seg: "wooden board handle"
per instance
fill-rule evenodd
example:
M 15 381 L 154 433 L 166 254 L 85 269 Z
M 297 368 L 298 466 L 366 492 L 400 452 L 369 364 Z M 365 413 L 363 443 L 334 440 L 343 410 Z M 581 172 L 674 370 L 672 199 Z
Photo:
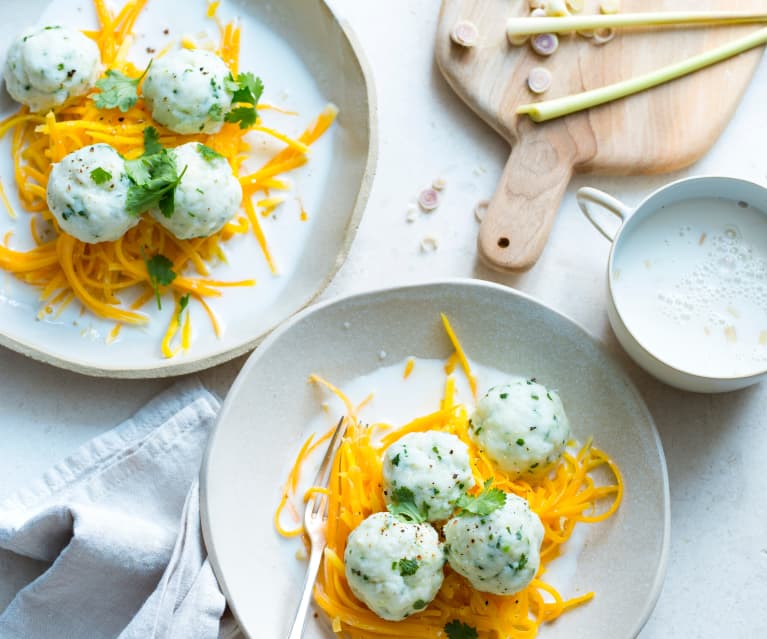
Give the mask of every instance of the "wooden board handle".
M 542 252 L 565 191 L 573 173 L 573 164 L 576 151 L 571 138 L 558 125 L 546 131 L 548 126 L 522 137 L 513 148 L 503 173 L 500 184 L 489 204 L 480 228 L 478 243 L 480 257 L 491 268 L 501 271 L 524 271 L 533 266 Z

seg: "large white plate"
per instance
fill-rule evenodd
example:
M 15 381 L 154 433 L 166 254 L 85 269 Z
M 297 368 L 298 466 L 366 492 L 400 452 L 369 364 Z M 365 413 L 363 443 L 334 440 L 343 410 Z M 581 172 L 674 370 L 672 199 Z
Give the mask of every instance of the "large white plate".
M 225 329 L 222 339 L 216 338 L 200 307 L 193 309 L 194 343 L 190 351 L 169 360 L 161 357 L 160 342 L 173 306 L 166 303 L 162 312 L 148 304 L 144 310 L 152 316 L 148 328 L 124 327 L 117 342 L 107 345 L 105 339 L 113 325 L 87 314 L 81 318 L 75 304 L 56 320 L 35 320 L 40 305 L 36 290 L 0 271 L 0 344 L 49 363 L 88 374 L 118 377 L 157 377 L 190 372 L 223 362 L 252 348 L 262 336 L 321 292 L 344 260 L 366 202 L 373 174 L 376 146 L 373 86 L 356 42 L 346 26 L 338 22 L 323 0 L 225 0 L 218 12 L 225 19 L 240 17 L 243 29 L 241 67 L 262 76 L 266 87 L 264 100 L 299 111 L 297 119 L 265 111 L 265 119 L 292 133 L 298 133 L 331 101 L 341 109 L 336 125 L 314 146 L 310 163 L 289 175 L 308 212 L 308 222 L 299 221 L 297 201 L 288 201 L 275 220 L 263 220 L 264 229 L 281 271 L 278 277 L 271 276 L 253 235 L 235 238 L 224 246 L 230 262 L 213 270 L 216 279 L 257 279 L 255 288 L 226 289 L 223 297 L 211 302 Z M 131 52 L 137 62 L 146 62 L 148 46 L 157 50 L 187 34 L 195 36 L 204 29 L 215 35 L 215 25 L 204 17 L 208 0 L 151 0 L 136 24 L 137 39 Z M 32 24 L 63 24 L 82 29 L 96 26 L 92 0 L 16 0 L 2 3 L 3 28 L 0 37 L 0 50 L 3 54 L 16 34 Z M 29 247 L 27 218 L 23 212 L 15 223 L 0 208 L 0 237 L 13 230 L 12 247 Z M 9 151 L 10 135 L 0 145 L 0 175 L 13 204 L 18 206 Z M 18 108 L 2 90 L 1 118 Z M 267 153 L 256 134 L 256 153 Z
M 439 311 L 447 313 L 473 361 L 515 375 L 536 376 L 560 391 L 576 436 L 582 439 L 592 435 L 599 447 L 609 452 L 623 470 L 626 487 L 625 500 L 614 518 L 589 528 L 576 560 L 572 583 L 576 591 L 596 590 L 596 599 L 540 631 L 541 639 L 576 637 L 626 639 L 636 636 L 656 603 L 665 573 L 669 536 L 669 493 L 665 462 L 658 433 L 643 401 L 620 367 L 584 329 L 546 306 L 508 288 L 488 283 L 459 280 L 377 291 L 337 300 L 301 312 L 267 338 L 247 361 L 225 403 L 201 473 L 203 530 L 213 565 L 230 604 L 245 633 L 253 638 L 286 636 L 302 582 L 304 564 L 295 558 L 296 545 L 277 536 L 271 521 L 281 485 L 321 401 L 316 389 L 306 382 L 310 373 L 317 372 L 341 386 L 380 367 L 383 349 L 388 363 L 410 357 L 445 358 L 452 350 L 439 321 Z M 311 620 L 305 636 L 310 639 L 333 637 L 321 619 Z

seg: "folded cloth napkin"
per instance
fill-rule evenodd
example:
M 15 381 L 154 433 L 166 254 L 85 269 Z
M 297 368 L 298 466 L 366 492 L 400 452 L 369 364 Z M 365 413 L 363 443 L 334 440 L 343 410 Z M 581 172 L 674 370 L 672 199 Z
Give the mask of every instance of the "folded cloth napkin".
M 195 380 L 186 380 L 165 391 L 125 423 L 90 442 L 46 473 L 39 481 L 0 503 L 0 548 L 28 557 L 52 563 L 48 570 L 19 592 L 0 617 L 0 639 L 217 639 L 225 601 L 208 562 L 199 522 L 199 495 L 197 479 L 201 460 L 220 402 Z

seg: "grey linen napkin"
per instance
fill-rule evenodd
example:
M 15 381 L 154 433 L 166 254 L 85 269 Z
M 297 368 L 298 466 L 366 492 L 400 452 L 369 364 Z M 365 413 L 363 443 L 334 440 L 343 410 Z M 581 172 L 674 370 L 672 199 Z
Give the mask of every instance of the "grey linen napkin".
M 165 391 L 126 422 L 90 442 L 47 472 L 41 479 L 0 503 L 0 548 L 51 564 L 47 571 L 19 592 L 0 617 L 0 639 L 217 639 L 225 602 L 207 559 L 200 528 L 197 477 L 202 457 L 220 402 L 195 380 L 186 380 Z

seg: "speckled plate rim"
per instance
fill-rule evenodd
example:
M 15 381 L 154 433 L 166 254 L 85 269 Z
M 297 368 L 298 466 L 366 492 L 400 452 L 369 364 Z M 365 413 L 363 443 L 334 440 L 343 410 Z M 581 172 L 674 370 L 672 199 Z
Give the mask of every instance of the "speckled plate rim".
M 526 300 L 574 327 L 619 371 L 623 372 L 623 382 L 646 419 L 650 434 L 658 454 L 662 494 L 663 526 L 660 552 L 656 572 L 648 593 L 637 615 L 634 627 L 625 637 L 613 639 L 636 639 L 650 617 L 661 594 L 668 566 L 670 539 L 670 491 L 667 465 L 661 439 L 651 414 L 638 390 L 626 373 L 624 367 L 593 334 L 576 321 L 532 296 L 500 284 L 468 278 L 446 278 L 410 285 L 386 287 L 334 298 L 311 306 L 294 315 L 268 336 L 249 357 L 231 387 L 223 404 L 205 454 L 200 473 L 200 512 L 203 536 L 212 566 L 229 606 L 238 622 L 241 630 L 248 637 L 253 637 L 242 624 L 239 612 L 240 602 L 234 596 L 228 585 L 225 572 L 218 555 L 209 510 L 211 467 L 211 452 L 216 445 L 217 435 L 222 423 L 229 421 L 229 414 L 241 393 L 247 392 L 246 386 L 250 371 L 259 365 L 259 361 L 269 348 L 293 327 L 314 313 L 330 307 L 358 302 L 388 294 L 425 291 L 434 287 L 471 287 L 499 292 Z
M 258 334 L 236 345 L 208 355 L 195 357 L 193 350 L 181 360 L 165 359 L 160 358 L 146 365 L 126 367 L 110 360 L 108 349 L 102 363 L 97 366 L 73 357 L 67 358 L 60 357 L 28 341 L 8 336 L 0 323 L 0 345 L 37 361 L 87 376 L 123 379 L 145 379 L 162 378 L 192 373 L 216 366 L 251 351 L 272 331 L 291 315 L 276 321 Z M 297 313 L 308 306 L 325 291 L 347 258 L 368 200 L 376 170 L 378 149 L 377 95 L 372 71 L 357 36 L 347 21 L 338 17 L 325 0 L 315 0 L 328 17 L 330 23 L 334 23 L 352 51 L 364 85 L 367 101 L 367 148 L 364 171 L 361 178 L 358 192 L 333 264 L 312 294 L 298 305 L 293 314 Z

